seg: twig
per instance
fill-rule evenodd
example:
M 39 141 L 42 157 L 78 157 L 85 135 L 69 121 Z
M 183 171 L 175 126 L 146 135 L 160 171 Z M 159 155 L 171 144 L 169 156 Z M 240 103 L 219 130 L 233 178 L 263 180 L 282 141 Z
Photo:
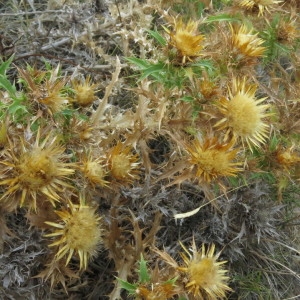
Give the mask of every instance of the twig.
M 61 13 L 68 13 L 64 10 L 48 10 L 44 11 L 30 11 L 26 12 L 10 13 L 0 13 L 0 17 L 10 16 L 14 16 L 31 15 L 39 14 L 52 13 L 56 13 L 54 14 Z
M 38 51 L 46 51 L 52 48 L 58 47 L 67 43 L 71 41 L 71 37 L 67 37 L 60 40 L 50 44 L 44 46 Z M 15 60 L 34 55 L 37 53 L 33 51 L 25 53 L 24 54 L 18 55 L 15 56 Z

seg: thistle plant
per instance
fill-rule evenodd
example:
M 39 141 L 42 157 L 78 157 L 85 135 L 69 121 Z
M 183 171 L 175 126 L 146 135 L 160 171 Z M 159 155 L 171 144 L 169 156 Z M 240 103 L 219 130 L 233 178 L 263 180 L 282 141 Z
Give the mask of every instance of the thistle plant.
M 299 79 L 300 45 L 298 30 L 300 7 L 296 0 L 182 1 L 126 1 L 64 1 L 64 6 L 52 1 L 11 1 L 1 6 L 0 65 L 0 254 L 4 262 L 0 262 L 1 298 L 26 299 L 30 297 L 109 299 L 226 299 L 288 299 L 297 297 L 300 279 L 297 259 L 299 244 L 298 221 L 299 217 L 300 123 Z

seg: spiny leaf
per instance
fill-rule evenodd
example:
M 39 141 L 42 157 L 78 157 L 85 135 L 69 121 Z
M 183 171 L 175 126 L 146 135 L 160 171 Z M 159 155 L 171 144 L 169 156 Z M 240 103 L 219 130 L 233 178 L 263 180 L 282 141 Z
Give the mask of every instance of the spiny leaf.
M 8 92 L 11 98 L 16 98 L 16 89 L 14 85 L 7 79 L 5 75 L 0 74 L 0 88 L 2 88 Z
M 0 75 L 4 76 L 6 75 L 6 71 L 8 70 L 10 65 L 13 60 L 13 56 L 14 58 L 13 54 L 7 61 L 3 62 L 0 66 Z
M 241 20 L 237 17 L 231 16 L 233 15 L 223 14 L 219 14 L 221 15 L 213 16 L 209 16 L 206 20 L 205 19 L 203 23 L 221 22 L 225 21 L 230 22 L 239 21 Z
M 149 62 L 145 61 L 145 60 L 133 57 L 127 57 L 126 60 L 137 66 L 142 69 L 144 69 L 150 65 Z
M 150 281 L 150 277 L 147 269 L 147 260 L 146 262 L 141 254 L 141 258 L 139 264 L 139 282 L 142 283 L 146 283 Z
M 125 289 L 129 294 L 134 295 L 136 292 L 136 290 L 138 286 L 134 284 L 132 284 L 119 278 L 116 279 L 120 282 L 120 284 L 121 288 Z
M 150 30 L 146 30 L 160 45 L 164 46 L 168 43 L 167 42 L 163 36 L 162 35 L 161 36 L 159 32 Z

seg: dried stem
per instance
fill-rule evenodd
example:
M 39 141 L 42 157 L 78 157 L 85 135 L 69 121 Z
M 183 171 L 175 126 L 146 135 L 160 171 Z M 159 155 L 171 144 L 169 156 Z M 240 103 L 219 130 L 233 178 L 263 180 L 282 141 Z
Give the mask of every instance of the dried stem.
M 108 100 L 108 99 L 112 92 L 113 88 L 115 84 L 118 80 L 119 74 L 120 74 L 121 66 L 119 58 L 117 56 L 116 61 L 116 69 L 114 73 L 113 74 L 112 79 L 109 85 L 106 87 L 105 94 L 98 107 L 92 117 L 92 123 L 95 127 L 97 125 L 97 121 L 98 122 L 101 120 L 105 110 Z

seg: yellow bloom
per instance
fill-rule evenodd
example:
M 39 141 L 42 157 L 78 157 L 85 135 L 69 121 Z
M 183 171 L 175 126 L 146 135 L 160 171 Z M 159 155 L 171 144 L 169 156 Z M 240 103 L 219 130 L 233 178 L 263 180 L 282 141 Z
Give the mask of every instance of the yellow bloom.
M 233 143 L 232 142 L 225 144 L 220 144 L 215 137 L 211 139 L 206 139 L 206 141 L 202 143 L 199 139 L 195 139 L 192 144 L 193 145 L 187 147 L 186 149 L 190 156 L 188 160 L 190 164 L 192 164 L 195 175 L 200 181 L 205 180 L 203 181 L 209 182 L 214 179 L 218 177 L 227 176 L 235 176 L 237 172 L 242 170 L 238 167 L 243 164 L 239 162 L 231 162 L 236 156 L 238 149 L 232 150 Z
M 200 53 L 203 47 L 202 43 L 204 39 L 204 35 L 198 34 L 198 22 L 192 21 L 191 20 L 186 24 L 183 23 L 182 19 L 175 22 L 175 26 L 174 31 L 168 32 L 170 36 L 170 45 L 177 49 L 177 53 L 182 63 L 185 63 L 187 59 L 191 60 L 196 57 L 200 56 Z
M 269 7 L 275 4 L 277 4 L 283 2 L 282 0 L 240 0 L 240 6 L 244 7 L 247 9 L 251 9 L 251 10 L 256 7 L 258 7 L 259 11 L 259 15 L 261 15 L 263 14 L 265 10 L 269 12 Z
M 255 94 L 257 89 L 256 85 L 247 84 L 245 77 L 243 80 L 233 79 L 233 87 L 229 94 L 229 99 L 221 98 L 218 105 L 220 111 L 223 115 L 223 118 L 214 125 L 221 130 L 226 129 L 227 131 L 225 136 L 225 140 L 228 139 L 229 135 L 232 135 L 236 138 L 240 138 L 242 142 L 246 141 L 251 150 L 253 145 L 259 147 L 259 143 L 264 143 L 268 137 L 267 133 L 269 126 L 262 119 L 269 115 L 266 110 L 270 105 L 259 105 L 267 98 L 256 99 Z
M 226 297 L 226 292 L 231 290 L 227 284 L 229 277 L 225 274 L 229 272 L 222 267 L 227 261 L 217 261 L 220 255 L 220 252 L 214 255 L 215 249 L 215 245 L 213 244 L 206 250 L 203 243 L 201 251 L 197 251 L 194 240 L 193 242 L 191 252 L 189 252 L 182 244 L 182 246 L 186 253 L 181 253 L 185 266 L 177 268 L 187 276 L 185 287 L 189 293 L 193 295 L 196 299 L 203 300 L 211 300 L 222 299 Z
M 80 205 L 76 205 L 70 202 L 68 208 L 60 211 L 55 211 L 62 221 L 57 223 L 51 222 L 44 222 L 47 224 L 56 228 L 56 230 L 52 233 L 45 235 L 47 237 L 58 237 L 58 240 L 57 240 L 48 246 L 51 247 L 58 246 L 58 251 L 56 254 L 56 259 L 59 260 L 67 256 L 66 261 L 67 266 L 74 254 L 78 254 L 80 262 L 80 269 L 86 269 L 88 264 L 88 260 L 96 255 L 99 248 L 99 245 L 102 241 L 102 231 L 100 224 L 101 217 L 95 213 L 95 209 L 89 206 L 85 205 L 82 197 L 80 200 Z
M 29 208 L 33 207 L 36 211 L 37 196 L 44 195 L 54 205 L 60 198 L 57 192 L 61 191 L 63 187 L 71 187 L 64 180 L 70 175 L 74 173 L 74 169 L 70 168 L 73 165 L 62 162 L 64 155 L 64 148 L 56 144 L 56 137 L 49 141 L 49 135 L 40 143 L 39 131 L 36 140 L 33 146 L 26 148 L 23 142 L 20 153 L 14 153 L 15 146 L 11 145 L 10 149 L 5 152 L 6 159 L 0 162 L 4 167 L 0 183 L 2 185 L 7 189 L 1 198 L 1 200 L 5 199 L 9 201 L 11 196 L 17 193 L 20 193 L 19 201 L 21 206 L 24 204 L 25 200 L 29 198 L 33 203 L 29 203 Z
M 239 56 L 250 57 L 250 58 L 259 57 L 263 56 L 266 49 L 267 48 L 260 45 L 264 43 L 264 42 L 265 41 L 257 37 L 258 34 L 253 34 L 253 29 L 251 29 L 247 28 L 244 24 L 239 27 L 235 26 L 235 27 L 230 24 L 231 32 L 231 42 L 233 50 L 234 53 L 238 51 L 237 55 Z

